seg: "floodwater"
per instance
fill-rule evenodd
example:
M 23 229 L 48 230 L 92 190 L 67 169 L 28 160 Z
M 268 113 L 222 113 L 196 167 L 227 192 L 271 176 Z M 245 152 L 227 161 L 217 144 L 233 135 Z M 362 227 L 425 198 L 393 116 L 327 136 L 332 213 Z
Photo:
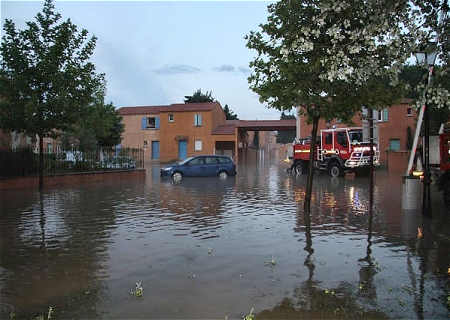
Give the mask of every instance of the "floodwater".
M 441 319 L 450 317 L 450 214 L 433 185 L 433 218 L 423 217 L 419 211 L 401 209 L 402 182 L 401 173 L 376 172 L 372 197 L 368 178 L 356 178 L 352 175 L 337 179 L 316 173 L 310 219 L 303 214 L 306 176 L 285 173 L 286 164 L 265 163 L 257 165 L 239 165 L 237 176 L 221 181 L 217 178 L 189 178 L 176 185 L 159 179 L 159 164 L 148 167 L 145 181 L 135 180 L 117 183 L 99 183 L 45 190 L 42 194 L 27 189 L 1 192 L 0 259 L 1 318 L 34 318 L 46 314 L 49 307 L 53 308 L 53 319 L 82 318 L 111 319 L 175 319 L 241 319 L 253 309 L 256 319 L 342 318 Z M 131 293 L 137 282 L 144 289 L 140 297 Z

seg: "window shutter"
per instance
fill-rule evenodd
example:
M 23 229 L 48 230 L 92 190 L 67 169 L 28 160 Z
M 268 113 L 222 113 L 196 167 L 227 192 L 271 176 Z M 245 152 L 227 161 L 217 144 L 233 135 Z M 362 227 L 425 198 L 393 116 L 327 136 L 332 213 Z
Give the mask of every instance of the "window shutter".
M 159 130 L 160 128 L 160 117 L 156 117 L 155 120 L 155 128 Z
M 147 123 L 147 119 L 148 118 L 144 117 L 142 119 L 142 129 L 145 130 L 146 128 Z
M 383 121 L 386 122 L 388 121 L 388 115 L 389 109 L 387 108 L 386 107 L 383 111 Z

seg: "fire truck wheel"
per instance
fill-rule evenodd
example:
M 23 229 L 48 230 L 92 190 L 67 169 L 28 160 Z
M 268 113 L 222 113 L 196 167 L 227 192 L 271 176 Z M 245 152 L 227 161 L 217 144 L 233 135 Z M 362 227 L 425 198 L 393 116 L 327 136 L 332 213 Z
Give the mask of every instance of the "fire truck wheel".
M 294 169 L 296 174 L 306 174 L 307 172 L 307 166 L 306 162 L 302 161 L 298 161 L 295 165 Z
M 344 173 L 341 167 L 337 162 L 333 162 L 329 167 L 329 173 L 331 177 L 340 177 L 345 175 L 345 171 Z

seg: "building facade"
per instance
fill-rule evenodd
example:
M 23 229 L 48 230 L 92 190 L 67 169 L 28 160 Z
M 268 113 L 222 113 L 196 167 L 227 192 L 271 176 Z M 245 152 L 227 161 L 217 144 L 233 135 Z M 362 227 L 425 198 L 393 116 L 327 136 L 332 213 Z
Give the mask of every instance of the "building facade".
M 375 137 L 379 145 L 380 153 L 380 161 L 382 165 L 387 165 L 387 161 L 389 152 L 410 152 L 409 141 L 412 141 L 415 131 L 418 114 L 414 108 L 410 106 L 411 100 L 404 99 L 403 101 L 388 108 L 374 112 L 375 125 L 378 126 L 378 137 Z M 331 127 L 345 127 L 349 125 L 338 120 L 334 119 L 328 122 L 322 119 L 319 122 L 318 131 Z M 312 125 L 307 123 L 305 117 L 300 116 L 300 129 L 296 129 L 300 132 L 300 138 L 306 137 L 311 135 Z M 363 126 L 362 117 L 361 113 L 357 113 L 351 120 L 353 126 L 359 127 Z
M 221 154 L 245 161 L 252 147 L 253 136 L 255 131 L 259 131 L 259 149 L 267 150 L 266 155 L 274 154 L 270 149 L 270 145 L 275 145 L 276 139 L 272 132 L 279 130 L 295 130 L 295 120 L 262 120 L 258 121 L 236 120 L 227 120 L 219 102 L 208 102 L 204 103 L 184 103 L 165 106 L 125 107 L 118 110 L 126 129 L 123 134 L 122 147 L 143 148 L 145 161 L 153 161 L 168 162 L 200 154 Z M 387 166 L 388 153 L 410 152 L 408 143 L 413 137 L 418 114 L 411 106 L 409 100 L 405 100 L 393 106 L 376 112 L 374 116 L 378 127 L 378 135 L 377 140 L 380 148 L 382 165 Z M 305 117 L 301 116 L 297 121 L 298 131 L 302 138 L 311 135 L 312 125 L 307 123 Z M 320 120 L 319 125 L 319 131 L 328 127 L 342 127 L 349 126 L 338 119 L 334 119 L 330 121 Z M 353 126 L 363 126 L 361 114 L 359 113 L 352 118 Z
M 203 103 L 192 103 L 174 104 L 167 106 L 125 107 L 118 110 L 126 129 L 123 134 L 122 147 L 144 148 L 144 161 L 155 161 L 168 162 L 201 154 L 222 154 L 234 157 L 236 153 L 235 133 L 235 127 L 227 125 L 226 117 L 219 102 L 207 102 Z

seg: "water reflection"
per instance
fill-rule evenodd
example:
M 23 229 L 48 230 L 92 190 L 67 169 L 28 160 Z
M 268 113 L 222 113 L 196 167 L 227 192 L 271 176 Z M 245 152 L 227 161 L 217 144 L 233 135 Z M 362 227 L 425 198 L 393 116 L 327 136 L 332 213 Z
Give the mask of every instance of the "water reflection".
M 164 219 L 169 219 L 178 224 L 187 224 L 190 226 L 180 230 L 176 235 L 185 235 L 184 231 L 189 232 L 202 239 L 205 239 L 218 236 L 215 230 L 221 227 L 224 223 L 225 214 L 227 210 L 227 200 L 231 198 L 235 195 L 236 191 L 235 185 L 236 181 L 232 177 L 226 180 L 220 180 L 215 177 L 202 178 L 200 184 L 198 179 L 191 179 L 187 178 L 182 181 L 174 185 L 171 180 L 162 182 L 160 194 L 159 210 Z
M 146 181 L 96 184 L 48 190 L 41 194 L 33 192 L 1 192 L 0 255 L 1 318 L 7 318 L 11 311 L 21 315 L 43 314 L 50 305 L 56 309 L 54 318 L 240 318 L 253 307 L 258 318 L 445 318 L 450 316 L 446 301 L 450 286 L 450 278 L 446 272 L 450 266 L 449 215 L 436 204 L 433 219 L 423 219 L 419 214 L 401 211 L 401 178 L 377 171 L 373 187 L 367 179 L 355 179 L 350 175 L 344 179 L 331 179 L 325 175 L 317 175 L 314 185 L 311 215 L 304 215 L 303 206 L 306 178 L 285 173 L 284 168 L 270 163 L 238 167 L 238 176 L 222 181 L 216 178 L 186 179 L 179 184 L 159 180 L 158 165 L 148 167 Z M 141 299 L 136 299 L 128 292 L 140 281 L 145 292 Z M 442 198 L 436 195 L 435 203 Z
M 73 317 L 98 317 L 94 307 L 103 299 L 104 289 L 100 283 L 105 274 L 103 270 L 103 264 L 107 259 L 108 240 L 115 225 L 110 203 L 100 193 L 88 188 L 86 189 L 48 190 L 43 193 L 17 192 L 6 192 L 2 194 L 1 246 L 2 268 L 1 278 L 2 312 L 13 308 L 15 313 L 36 314 L 46 311 L 47 306 L 65 305 L 64 311 Z M 74 300 L 90 306 L 80 313 L 71 311 L 69 306 Z

